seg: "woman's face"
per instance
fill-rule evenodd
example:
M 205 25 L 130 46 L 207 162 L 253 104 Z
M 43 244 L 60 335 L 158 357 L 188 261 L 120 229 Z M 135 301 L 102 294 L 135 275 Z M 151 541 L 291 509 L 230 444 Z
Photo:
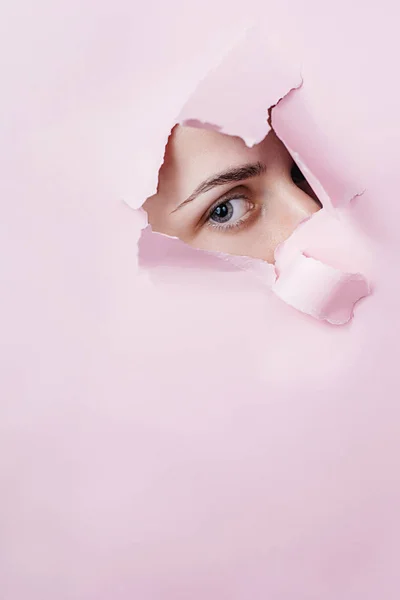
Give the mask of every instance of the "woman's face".
M 144 205 L 153 230 L 177 237 L 196 248 L 252 257 L 274 262 L 274 249 L 290 235 L 299 223 L 320 208 L 319 203 L 295 166 L 287 150 L 271 130 L 263 142 L 249 149 L 241 139 L 206 130 L 188 127 L 176 126 L 170 136 L 163 165 L 160 171 L 157 194 L 149 198 Z

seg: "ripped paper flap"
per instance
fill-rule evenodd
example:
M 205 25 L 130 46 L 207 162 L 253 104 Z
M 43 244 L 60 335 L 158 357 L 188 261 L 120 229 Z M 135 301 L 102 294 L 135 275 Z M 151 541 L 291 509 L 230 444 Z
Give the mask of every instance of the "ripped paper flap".
M 343 272 L 304 254 L 299 251 L 285 267 L 272 288 L 275 294 L 289 305 L 320 320 L 325 320 L 332 324 L 338 325 L 347 323 L 352 318 L 354 306 L 360 299 L 369 294 L 369 287 L 367 281 L 362 275 Z

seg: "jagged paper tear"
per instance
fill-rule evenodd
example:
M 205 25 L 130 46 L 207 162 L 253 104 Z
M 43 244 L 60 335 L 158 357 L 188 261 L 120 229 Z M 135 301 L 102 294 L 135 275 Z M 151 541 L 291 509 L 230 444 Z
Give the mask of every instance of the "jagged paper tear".
M 284 268 L 272 289 L 276 295 L 288 304 L 299 310 L 316 318 L 327 321 L 332 324 L 338 325 L 347 323 L 353 315 L 353 307 L 360 299 L 369 294 L 369 287 L 367 282 L 361 274 L 344 273 L 298 251 Z
M 288 57 L 284 49 L 272 35 L 259 27 L 250 30 L 243 40 L 200 82 L 196 90 L 183 107 L 178 117 L 178 122 L 183 125 L 211 128 L 222 133 L 241 137 L 249 147 L 261 142 L 270 130 L 268 119 L 268 108 L 274 105 L 292 89 L 298 88 L 302 83 L 300 66 L 294 57 Z M 254 69 L 254 65 L 263 66 L 258 74 Z
M 287 56 L 282 45 L 261 29 L 254 29 L 200 82 L 197 89 L 182 109 L 177 120 L 183 125 L 211 129 L 230 135 L 240 136 L 249 147 L 261 142 L 272 127 L 285 144 L 324 206 L 322 212 L 329 212 L 331 218 L 336 220 L 335 206 L 322 183 L 312 170 L 314 160 L 321 165 L 321 155 L 314 156 L 310 139 L 320 132 L 314 132 L 310 120 L 305 136 L 308 141 L 307 159 L 303 159 L 294 135 L 291 147 L 285 139 L 290 136 L 290 124 L 299 111 L 297 98 L 303 83 L 300 67 L 294 58 Z M 187 266 L 226 270 L 228 264 L 232 267 L 250 272 L 264 279 L 264 285 L 289 305 L 304 313 L 336 325 L 347 323 L 352 317 L 355 304 L 370 292 L 369 283 L 357 269 L 354 273 L 344 260 L 341 269 L 320 259 L 328 242 L 334 256 L 341 253 L 337 242 L 341 237 L 320 240 L 322 244 L 310 256 L 293 242 L 293 235 L 276 250 L 276 266 L 255 259 L 193 249 L 173 238 L 155 233 L 149 228 L 143 233 L 139 249 L 139 262 L 143 268 L 163 264 L 187 270 Z M 306 227 L 301 231 L 309 231 L 311 241 L 315 231 Z M 297 120 L 295 131 L 301 130 L 302 126 Z M 259 73 L 254 72 L 253 65 L 258 65 Z M 242 83 L 237 87 L 238 79 Z

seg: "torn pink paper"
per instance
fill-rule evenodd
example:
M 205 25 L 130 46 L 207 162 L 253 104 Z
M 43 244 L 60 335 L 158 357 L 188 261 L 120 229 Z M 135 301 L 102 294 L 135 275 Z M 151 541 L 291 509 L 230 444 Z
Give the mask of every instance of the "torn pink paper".
M 295 235 L 278 247 L 275 253 L 275 266 L 260 260 L 195 249 L 188 246 L 178 239 L 152 232 L 149 226 L 143 231 L 139 243 L 139 266 L 149 271 L 155 282 L 170 281 L 172 276 L 175 281 L 180 281 L 183 275 L 187 284 L 191 278 L 190 270 L 200 269 L 233 272 L 243 270 L 256 277 L 266 289 L 272 290 L 279 298 L 297 310 L 320 320 L 325 320 L 334 325 L 343 325 L 352 318 L 355 304 L 370 293 L 369 285 L 365 277 L 359 273 L 349 273 L 306 255 L 302 248 L 308 248 L 315 226 L 310 228 L 310 223 L 306 222 L 300 227 L 301 235 Z M 330 216 L 318 220 L 324 235 L 324 243 L 335 256 L 334 263 L 343 265 L 347 262 L 345 258 L 346 247 L 335 240 L 333 236 L 329 239 L 329 228 Z M 326 254 L 316 243 L 311 245 L 320 256 Z M 354 259 L 347 264 L 354 267 Z M 342 228 L 336 223 L 338 231 Z M 360 263 L 365 266 L 365 260 Z
M 298 65 L 261 29 L 253 29 L 227 56 L 224 60 L 205 77 L 180 113 L 179 122 L 187 126 L 211 128 L 230 135 L 240 135 L 249 147 L 260 142 L 270 130 L 268 115 L 270 111 L 272 124 L 278 123 L 277 132 L 286 145 L 290 134 L 290 119 L 285 119 L 285 99 L 296 97 L 302 87 L 302 80 Z M 368 285 L 362 274 L 351 274 L 344 265 L 344 272 L 318 260 L 306 259 L 299 249 L 293 257 L 293 246 L 283 243 L 279 253 L 280 258 L 276 266 L 279 271 L 278 282 L 272 265 L 260 265 L 258 260 L 215 253 L 215 257 L 258 275 L 267 273 L 264 284 L 275 292 L 278 297 L 300 311 L 321 320 L 326 320 L 333 324 L 346 324 L 353 315 L 354 306 L 360 298 L 368 294 Z M 330 198 L 319 180 L 306 164 L 300 150 L 306 148 L 309 157 L 313 146 L 309 139 L 317 137 L 317 132 L 313 132 L 312 122 L 307 122 L 308 137 L 302 145 L 290 138 L 296 149 L 287 146 L 325 208 L 332 213 L 333 207 Z M 198 252 L 164 238 L 161 243 L 167 248 L 170 244 L 173 249 L 172 253 L 167 251 L 161 259 L 163 264 L 167 256 L 170 266 L 209 264 L 212 253 Z M 159 244 L 150 229 L 146 236 L 146 243 L 139 246 L 139 254 L 149 254 L 140 259 L 140 265 L 154 264 L 154 250 Z M 262 58 L 262 70 L 257 75 L 247 67 L 255 63 Z M 237 94 L 237 80 L 238 76 L 247 92 L 244 98 Z M 323 177 L 327 173 L 315 166 L 315 160 L 308 159 Z M 213 268 L 224 268 L 221 262 L 213 260 Z M 336 254 L 336 242 L 331 238 L 331 246 Z M 302 123 L 301 115 L 296 115 L 298 122 Z M 291 260 L 283 260 L 283 256 L 291 256 Z M 299 105 L 294 102 L 296 111 Z M 225 76 L 231 72 L 231 78 Z
M 360 192 L 362 186 L 336 149 L 330 147 L 332 143 L 327 134 L 316 122 L 312 115 L 308 100 L 309 91 L 306 80 L 300 88 L 285 95 L 272 111 L 271 123 L 278 136 L 283 142 L 304 174 L 325 208 L 329 211 L 347 205 L 354 196 Z
M 232 49 L 225 59 L 202 80 L 192 96 L 188 100 L 179 114 L 178 122 L 184 125 L 210 127 L 222 133 L 241 137 L 249 147 L 262 141 L 270 129 L 268 122 L 268 109 L 279 101 L 288 91 L 301 85 L 301 73 L 295 57 L 287 55 L 286 48 L 262 28 L 253 28 L 247 32 L 246 37 Z
M 0 587 L 7 600 L 205 600 L 311 600 L 398 600 L 400 592 L 398 561 L 400 549 L 400 417 L 398 370 L 400 338 L 398 267 L 400 256 L 399 152 L 400 142 L 398 65 L 399 39 L 394 3 L 336 2 L 203 2 L 197 8 L 182 1 L 144 3 L 139 12 L 132 3 L 32 2 L 4 3 L 1 41 L 3 45 L 1 185 L 2 213 L 0 224 L 2 303 L 0 434 Z M 155 188 L 164 144 L 183 104 L 210 68 L 220 63 L 248 18 L 254 18 L 301 67 L 304 85 L 275 109 L 285 111 L 287 144 L 318 179 L 333 203 L 298 229 L 286 243 L 342 272 L 361 273 L 373 282 L 374 294 L 358 305 L 350 327 L 328 327 L 283 303 L 248 271 L 179 267 L 180 256 L 192 250 L 179 244 L 173 269 L 155 265 L 167 250 L 161 243 L 150 274 L 159 275 L 156 285 L 136 269 L 136 242 L 145 221 L 121 202 L 121 197 L 137 208 Z M 237 81 L 238 91 L 225 100 L 227 112 L 245 95 L 251 115 L 252 94 Z M 248 70 L 259 80 L 266 62 L 257 56 Z M 309 117 L 295 107 L 304 100 Z M 173 273 L 174 285 L 168 285 L 167 271 Z
M 321 320 L 325 320 L 334 325 L 341 325 L 347 323 L 353 315 L 354 305 L 362 298 L 369 294 L 368 283 L 362 275 L 358 274 L 344 273 L 298 251 L 285 266 L 273 287 L 274 293 L 285 302 L 298 310 Z M 276 265 L 279 270 L 281 266 L 278 259 Z M 283 248 L 281 255 L 285 254 Z
M 222 253 L 200 250 L 189 246 L 177 238 L 173 238 L 163 234 L 154 232 L 149 225 L 142 232 L 138 246 L 139 266 L 152 273 L 167 268 L 171 270 L 177 270 L 178 274 L 177 279 L 182 278 L 183 269 L 200 270 L 198 269 L 235 272 L 239 270 L 245 271 L 257 277 L 265 288 L 271 288 L 276 278 L 274 266 L 264 261 L 242 256 L 235 256 Z M 185 277 L 186 282 L 190 275 L 186 270 Z M 170 279 L 172 274 L 170 271 L 165 279 Z
M 355 304 L 362 298 L 372 293 L 366 275 L 372 274 L 373 262 L 369 242 L 343 212 L 330 213 L 324 208 L 300 225 L 288 240 L 282 243 L 275 251 L 275 266 L 278 276 L 272 290 L 283 300 L 299 310 L 317 318 L 338 325 L 347 323 L 352 317 Z

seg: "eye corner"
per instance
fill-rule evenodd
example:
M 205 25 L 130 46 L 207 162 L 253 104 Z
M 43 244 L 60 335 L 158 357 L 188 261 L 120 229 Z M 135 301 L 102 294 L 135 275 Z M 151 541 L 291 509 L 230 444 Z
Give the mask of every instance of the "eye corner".
M 293 161 L 292 167 L 290 172 L 292 181 L 297 185 L 305 182 L 307 180 L 306 179 L 302 172 L 297 164 Z

